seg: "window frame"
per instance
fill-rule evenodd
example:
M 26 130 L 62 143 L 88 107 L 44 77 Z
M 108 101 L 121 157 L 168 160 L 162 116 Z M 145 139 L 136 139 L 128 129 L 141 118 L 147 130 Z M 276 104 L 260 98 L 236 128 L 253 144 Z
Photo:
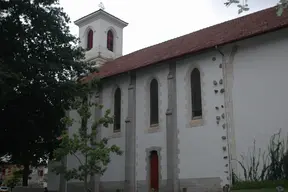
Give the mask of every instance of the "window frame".
M 149 107 L 150 112 L 149 115 L 149 123 L 150 127 L 155 127 L 159 126 L 159 120 L 160 122 L 159 113 L 159 81 L 155 78 L 154 78 L 150 81 L 149 86 L 149 96 L 150 100 Z M 152 87 L 153 85 L 153 83 L 157 83 L 154 85 L 157 85 L 156 93 L 153 93 Z M 156 112 L 152 112 L 157 110 L 157 116 L 155 117 L 152 115 L 156 114 Z M 152 99 L 156 96 L 157 95 L 156 99 Z
M 93 43 L 94 33 L 92 29 L 89 29 L 87 35 L 87 43 L 86 47 L 88 51 L 92 49 L 93 47 Z
M 112 104 L 114 104 L 113 108 L 114 110 L 113 112 L 114 116 L 113 129 L 113 133 L 116 133 L 121 132 L 121 117 L 122 113 L 121 115 L 122 105 L 122 93 L 120 87 L 117 87 L 114 92 L 113 99 L 114 99 L 114 103 Z M 117 98 L 117 96 L 118 92 L 119 94 Z
M 194 67 L 191 72 L 189 77 L 190 81 L 190 98 L 191 102 L 190 107 L 191 111 L 191 115 L 190 117 L 192 121 L 196 120 L 200 120 L 203 119 L 203 109 L 202 92 L 201 75 L 199 68 Z M 200 115 L 194 115 L 195 109 L 195 108 L 199 107 L 199 111 L 196 112 L 200 112 Z M 197 87 L 195 88 L 195 82 L 192 80 L 195 80 L 197 78 L 198 85 L 196 85 Z M 198 105 L 194 103 L 198 102 L 196 100 L 200 101 L 200 104 L 197 104 L 200 106 L 195 106 Z M 193 74 L 193 73 L 197 72 L 197 74 Z M 195 75 L 199 76 L 197 77 L 195 77 Z M 198 90 L 195 91 L 195 89 L 198 89 Z M 196 94 L 196 98 L 195 96 Z
M 107 49 L 112 52 L 114 51 L 114 34 L 111 28 L 109 31 L 108 29 L 107 36 Z

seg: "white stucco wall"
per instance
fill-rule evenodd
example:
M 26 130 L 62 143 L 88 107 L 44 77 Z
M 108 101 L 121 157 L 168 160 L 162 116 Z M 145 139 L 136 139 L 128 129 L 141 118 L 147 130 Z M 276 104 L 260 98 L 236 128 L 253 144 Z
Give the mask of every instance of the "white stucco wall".
M 287 49 L 288 41 L 287 30 L 272 33 L 236 43 L 239 47 L 234 59 L 232 74 L 232 91 L 235 137 L 237 157 L 240 161 L 240 153 L 247 152 L 249 147 L 253 146 L 253 141 L 255 138 L 257 147 L 266 148 L 269 142 L 269 138 L 281 128 L 284 137 L 288 130 L 288 103 L 286 99 L 288 95 L 287 83 L 288 79 Z M 177 99 L 177 123 L 179 146 L 179 179 L 220 177 L 224 184 L 228 183 L 226 177 L 230 175 L 224 172 L 229 170 L 226 166 L 228 159 L 222 159 L 228 154 L 221 148 L 227 144 L 221 137 L 226 135 L 226 131 L 221 127 L 225 120 L 221 119 L 218 126 L 216 122 L 216 116 L 220 116 L 226 110 L 220 107 L 225 104 L 224 95 L 219 92 L 223 85 L 219 85 L 219 80 L 223 78 L 222 70 L 218 65 L 223 62 L 220 53 L 215 50 L 212 50 L 177 61 L 176 71 Z M 161 147 L 161 160 L 160 169 L 161 179 L 166 179 L 167 175 L 166 142 L 166 117 L 165 113 L 167 108 L 167 85 L 168 65 L 157 65 L 136 71 L 136 172 L 136 181 L 145 181 L 147 177 L 146 149 L 153 147 Z M 113 134 L 113 126 L 102 129 L 101 136 L 110 138 L 109 144 L 115 144 L 125 151 L 125 120 L 127 116 L 128 104 L 128 88 L 129 80 L 127 74 L 119 77 L 114 77 L 104 84 L 103 97 L 104 110 L 110 108 L 113 115 L 114 92 L 117 85 L 122 89 L 121 134 Z M 190 121 L 191 114 L 190 73 L 195 66 L 199 68 L 201 75 L 203 119 L 203 124 L 196 126 L 191 126 Z M 158 131 L 149 130 L 149 84 L 152 78 L 157 78 L 159 85 L 159 116 L 160 122 Z M 125 153 L 121 156 L 112 156 L 112 161 L 100 181 L 125 181 Z M 94 25 L 106 29 L 108 24 L 104 21 Z M 76 160 L 68 159 L 68 166 L 75 166 Z M 80 31 L 80 38 L 85 32 L 85 25 Z M 101 44 L 100 40 L 94 37 L 94 44 Z M 122 42 L 122 30 L 118 35 Z M 212 85 L 214 80 L 218 82 L 217 86 Z M 223 51 L 227 57 L 229 51 Z M 217 105 L 219 110 L 214 109 Z M 212 60 L 213 56 L 217 60 Z M 218 93 L 213 92 L 217 89 Z
M 73 119 L 73 125 L 67 128 L 69 133 L 69 136 L 72 137 L 74 133 L 75 134 L 78 134 L 79 129 L 81 126 L 81 119 L 77 111 L 75 110 L 71 110 L 68 114 L 71 119 Z M 67 158 L 67 162 L 66 164 L 68 169 L 77 168 L 81 165 L 81 164 L 78 159 L 79 158 L 83 163 L 84 159 L 84 158 L 81 153 L 76 153 L 75 156 L 76 154 L 78 158 L 77 158 L 73 155 L 68 155 Z M 95 119 L 95 107 L 91 107 L 90 111 L 91 113 L 91 115 L 89 119 L 87 124 L 88 132 L 88 134 L 91 130 L 92 125 Z M 71 180 L 67 182 L 79 182 L 79 180 L 77 179 L 71 179 Z M 95 98 L 90 98 L 93 99 Z
M 52 161 L 48 163 L 48 182 L 47 187 L 48 185 L 48 190 L 56 191 L 59 190 L 60 182 L 60 175 L 58 175 L 54 172 L 52 170 L 55 166 L 59 166 L 60 164 L 60 162 L 56 162 Z M 71 136 L 75 133 L 77 133 L 79 128 L 80 128 L 79 120 L 80 120 L 79 114 L 74 110 L 66 114 L 74 121 L 73 125 L 67 128 L 69 135 L 70 136 Z M 66 163 L 67 169 L 71 170 L 70 169 L 79 167 L 81 165 L 75 156 L 71 155 L 69 155 L 68 154 Z M 91 110 L 92 114 L 90 119 L 92 122 L 94 115 L 94 111 L 93 109 Z M 83 156 L 80 155 L 82 154 L 76 154 L 79 159 L 82 160 L 83 160 Z M 80 182 L 78 181 L 80 180 L 72 179 L 67 182 Z M 91 123 L 87 125 L 89 126 L 88 127 L 92 124 Z
M 100 45 L 101 45 L 105 48 L 107 48 L 107 34 L 110 29 L 112 30 L 114 36 L 114 40 L 113 51 L 114 55 L 113 56 L 117 57 L 122 56 L 123 52 L 123 29 L 118 26 L 114 24 L 111 21 L 105 20 L 104 19 L 100 21 L 100 27 L 102 30 L 104 29 L 103 33 L 101 34 L 102 38 L 100 38 Z M 111 51 L 106 50 L 109 52 Z
M 149 166 L 146 161 L 146 149 L 154 147 L 161 147 L 160 161 L 160 173 L 162 179 L 166 179 L 167 175 L 166 166 L 167 166 L 166 159 L 166 117 L 165 113 L 167 108 L 167 85 L 168 65 L 161 65 L 161 66 L 140 70 L 137 72 L 136 85 L 136 139 L 136 177 L 137 181 L 146 181 L 147 175 L 146 171 Z M 128 92 L 129 78 L 127 74 L 122 76 L 112 78 L 105 82 L 103 86 L 103 112 L 108 109 L 110 109 L 113 116 L 114 104 L 114 91 L 118 85 L 121 89 L 122 98 L 121 123 L 121 133 L 113 134 L 113 124 L 108 128 L 102 128 L 101 132 L 102 138 L 105 137 L 110 138 L 109 144 L 115 144 L 121 148 L 124 152 L 122 156 L 111 155 L 111 162 L 103 176 L 101 177 L 101 181 L 124 181 L 125 179 L 125 120 L 127 116 L 128 108 Z M 150 107 L 149 95 L 150 81 L 154 78 L 156 78 L 159 84 L 159 129 L 150 130 L 149 105 Z
M 57 165 L 58 164 L 52 161 L 49 161 L 48 164 L 48 173 L 47 177 L 48 177 L 47 187 L 48 191 L 55 191 L 59 190 L 60 179 L 60 175 L 55 174 L 57 173 L 52 172 L 53 166 Z
M 128 77 L 122 76 L 123 77 L 114 78 L 104 82 L 103 86 L 104 88 L 102 97 L 104 106 L 102 110 L 102 117 L 107 109 L 111 109 L 111 115 L 115 114 L 114 113 L 114 93 L 117 87 L 120 87 L 121 91 L 121 132 L 113 133 L 113 125 L 111 124 L 108 128 L 102 127 L 101 130 L 101 137 L 104 138 L 104 137 L 109 139 L 108 145 L 117 145 L 124 153 L 120 156 L 112 154 L 111 157 L 111 161 L 109 164 L 108 168 L 104 174 L 101 178 L 101 181 L 124 181 L 125 177 L 125 118 L 127 117 L 128 97 Z M 54 173 L 49 170 L 48 177 L 48 186 L 49 190 L 59 190 L 59 179 L 61 178 Z M 67 168 L 75 168 L 80 165 L 77 159 L 73 156 L 67 156 Z M 69 128 L 69 135 L 71 136 L 76 133 L 81 124 L 76 122 Z M 90 122 L 88 126 L 91 127 L 92 123 L 95 118 L 95 106 L 91 110 L 91 117 L 89 121 Z M 75 111 L 69 112 L 70 117 L 77 121 L 79 120 L 79 114 Z M 80 182 L 77 180 L 71 180 L 68 182 Z M 49 168 L 51 171 L 52 167 L 52 164 Z
M 94 31 L 93 36 L 93 47 L 92 49 L 87 51 L 86 54 L 86 59 L 91 59 L 97 57 L 100 51 L 101 52 L 101 56 L 105 58 L 116 58 L 120 56 L 122 56 L 123 42 L 123 29 L 112 22 L 107 20 L 102 18 L 92 21 L 88 21 L 79 27 L 79 31 L 80 45 L 81 47 L 86 48 L 87 46 L 87 36 L 90 28 Z M 111 29 L 112 29 L 114 37 L 114 43 L 113 52 L 109 51 L 107 48 L 107 32 Z
M 109 80 L 109 81 L 104 83 L 103 87 L 104 87 L 102 96 L 103 100 L 103 104 L 102 117 L 107 109 L 111 109 L 111 115 L 114 115 L 114 94 L 117 87 L 121 88 L 121 132 L 113 133 L 113 125 L 111 124 L 108 128 L 102 127 L 101 132 L 101 137 L 104 138 L 104 137 L 109 139 L 109 146 L 114 144 L 118 146 L 124 153 L 120 156 L 115 154 L 111 155 L 111 161 L 108 168 L 104 174 L 101 178 L 101 181 L 125 181 L 125 120 L 127 116 L 128 98 L 128 76 L 122 76 L 118 77 Z
M 167 175 L 166 144 L 166 115 L 165 115 L 167 107 L 167 85 L 168 65 L 159 65 L 152 68 L 140 70 L 136 73 L 136 111 L 136 162 L 136 181 L 146 181 L 147 175 L 146 171 L 150 165 L 146 161 L 146 149 L 153 147 L 161 147 L 161 153 L 159 158 L 161 161 L 159 165 L 160 169 L 158 174 L 161 174 L 162 179 L 166 179 Z M 159 106 L 159 126 L 157 131 L 150 129 L 150 96 L 149 92 L 150 88 L 150 82 L 154 77 L 158 82 Z
M 287 74 L 288 70 L 288 60 L 287 49 L 288 41 L 287 30 L 272 33 L 238 43 L 239 47 L 234 59 L 233 68 L 233 107 L 235 131 L 236 149 L 238 156 L 238 160 L 241 160 L 240 153 L 247 153 L 249 147 L 253 147 L 253 140 L 255 139 L 257 148 L 267 149 L 270 137 L 275 133 L 282 129 L 282 136 L 286 137 L 288 130 L 288 102 L 286 101 L 288 97 L 288 91 L 287 86 L 288 78 Z M 243 170 L 238 165 L 238 172 Z
M 223 159 L 224 153 L 221 146 L 226 146 L 224 141 L 222 141 L 221 137 L 226 134 L 222 127 L 221 128 L 222 123 L 216 124 L 216 116 L 220 116 L 224 110 L 221 110 L 221 105 L 223 105 L 224 97 L 220 92 L 221 85 L 215 86 L 212 84 L 215 79 L 218 83 L 222 76 L 222 69 L 218 68 L 222 60 L 221 55 L 215 51 L 187 58 L 184 60 L 180 60 L 177 64 L 176 74 L 177 88 L 177 119 L 179 147 L 179 162 L 180 160 L 179 169 L 180 169 L 179 178 L 181 179 L 204 178 L 219 177 L 224 180 L 226 179 L 224 171 L 225 171 L 225 165 L 229 161 Z M 191 123 L 191 111 L 190 74 L 195 67 L 199 69 L 201 74 L 203 121 L 202 125 L 192 126 Z M 217 94 L 214 93 L 214 89 L 220 90 Z M 217 111 L 214 106 L 219 106 L 220 109 Z M 211 60 L 213 56 L 217 59 L 215 61 Z

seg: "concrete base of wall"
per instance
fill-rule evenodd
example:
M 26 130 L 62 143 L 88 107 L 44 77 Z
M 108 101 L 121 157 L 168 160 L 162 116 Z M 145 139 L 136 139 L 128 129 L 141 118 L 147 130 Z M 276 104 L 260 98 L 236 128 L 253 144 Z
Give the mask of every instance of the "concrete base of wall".
M 84 191 L 84 186 L 82 182 L 68 182 L 67 185 L 67 192 L 80 192 Z
M 179 182 L 180 191 L 183 192 L 218 192 L 222 191 L 221 186 L 221 179 L 219 178 L 192 178 L 188 179 L 180 179 Z M 148 181 L 137 181 L 137 192 L 149 192 L 149 183 L 146 182 Z M 172 190 L 166 188 L 166 180 L 162 180 L 159 187 L 160 187 L 159 192 L 163 192 L 170 191 Z
M 124 181 L 110 181 L 108 182 L 101 182 L 100 185 L 100 191 L 103 192 L 124 192 Z
M 220 192 L 222 191 L 221 184 L 221 179 L 217 177 L 213 178 L 196 178 L 184 179 L 180 179 L 179 183 L 180 189 L 181 192 Z M 124 192 L 124 181 L 110 181 L 108 182 L 101 182 L 100 187 L 100 191 L 103 192 Z M 76 192 L 83 191 L 83 184 L 78 182 L 79 183 L 68 183 L 67 188 L 67 192 Z M 149 184 L 147 181 L 143 180 L 138 180 L 137 183 L 137 192 L 149 192 Z M 169 191 L 171 190 L 166 189 L 166 180 L 162 180 L 160 184 L 160 188 L 159 192 L 164 192 Z
M 221 179 L 217 177 L 213 178 L 200 178 L 184 179 L 180 179 L 180 191 L 183 192 L 196 192 L 194 191 L 201 192 L 220 192 L 222 191 L 221 184 Z

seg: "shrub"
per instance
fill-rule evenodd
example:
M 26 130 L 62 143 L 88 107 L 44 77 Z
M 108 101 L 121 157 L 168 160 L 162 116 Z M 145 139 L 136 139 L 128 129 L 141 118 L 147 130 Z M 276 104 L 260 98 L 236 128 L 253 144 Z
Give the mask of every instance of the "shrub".
M 261 151 L 261 149 L 256 149 L 256 142 L 254 139 L 253 147 L 252 151 L 248 150 L 248 155 L 241 155 L 241 161 L 237 160 L 239 164 L 243 171 L 243 177 L 236 175 L 232 170 L 232 179 L 233 189 L 253 189 L 270 188 L 274 188 L 278 186 L 288 187 L 288 157 L 287 142 L 281 136 L 281 130 L 272 136 L 266 151 Z

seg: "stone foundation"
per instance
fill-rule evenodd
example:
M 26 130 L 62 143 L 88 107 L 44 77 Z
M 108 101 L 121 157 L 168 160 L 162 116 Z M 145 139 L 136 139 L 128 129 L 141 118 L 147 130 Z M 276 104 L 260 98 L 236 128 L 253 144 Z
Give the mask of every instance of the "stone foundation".
M 183 192 L 222 192 L 221 183 L 221 179 L 216 177 L 212 178 L 198 178 L 184 179 L 180 179 L 179 185 L 180 187 L 180 191 Z M 124 192 L 124 181 L 110 181 L 108 182 L 101 182 L 100 187 L 100 191 L 103 192 Z M 76 192 L 83 191 L 83 184 L 81 183 L 68 183 L 67 188 L 67 192 Z M 149 184 L 147 181 L 143 180 L 138 180 L 137 183 L 137 192 L 149 192 Z M 159 192 L 163 192 L 170 191 L 166 189 L 166 180 L 162 180 L 160 184 L 160 187 Z
M 180 191 L 183 192 L 220 192 L 222 191 L 221 184 L 221 179 L 216 177 L 214 178 L 202 178 L 184 179 L 180 179 Z

